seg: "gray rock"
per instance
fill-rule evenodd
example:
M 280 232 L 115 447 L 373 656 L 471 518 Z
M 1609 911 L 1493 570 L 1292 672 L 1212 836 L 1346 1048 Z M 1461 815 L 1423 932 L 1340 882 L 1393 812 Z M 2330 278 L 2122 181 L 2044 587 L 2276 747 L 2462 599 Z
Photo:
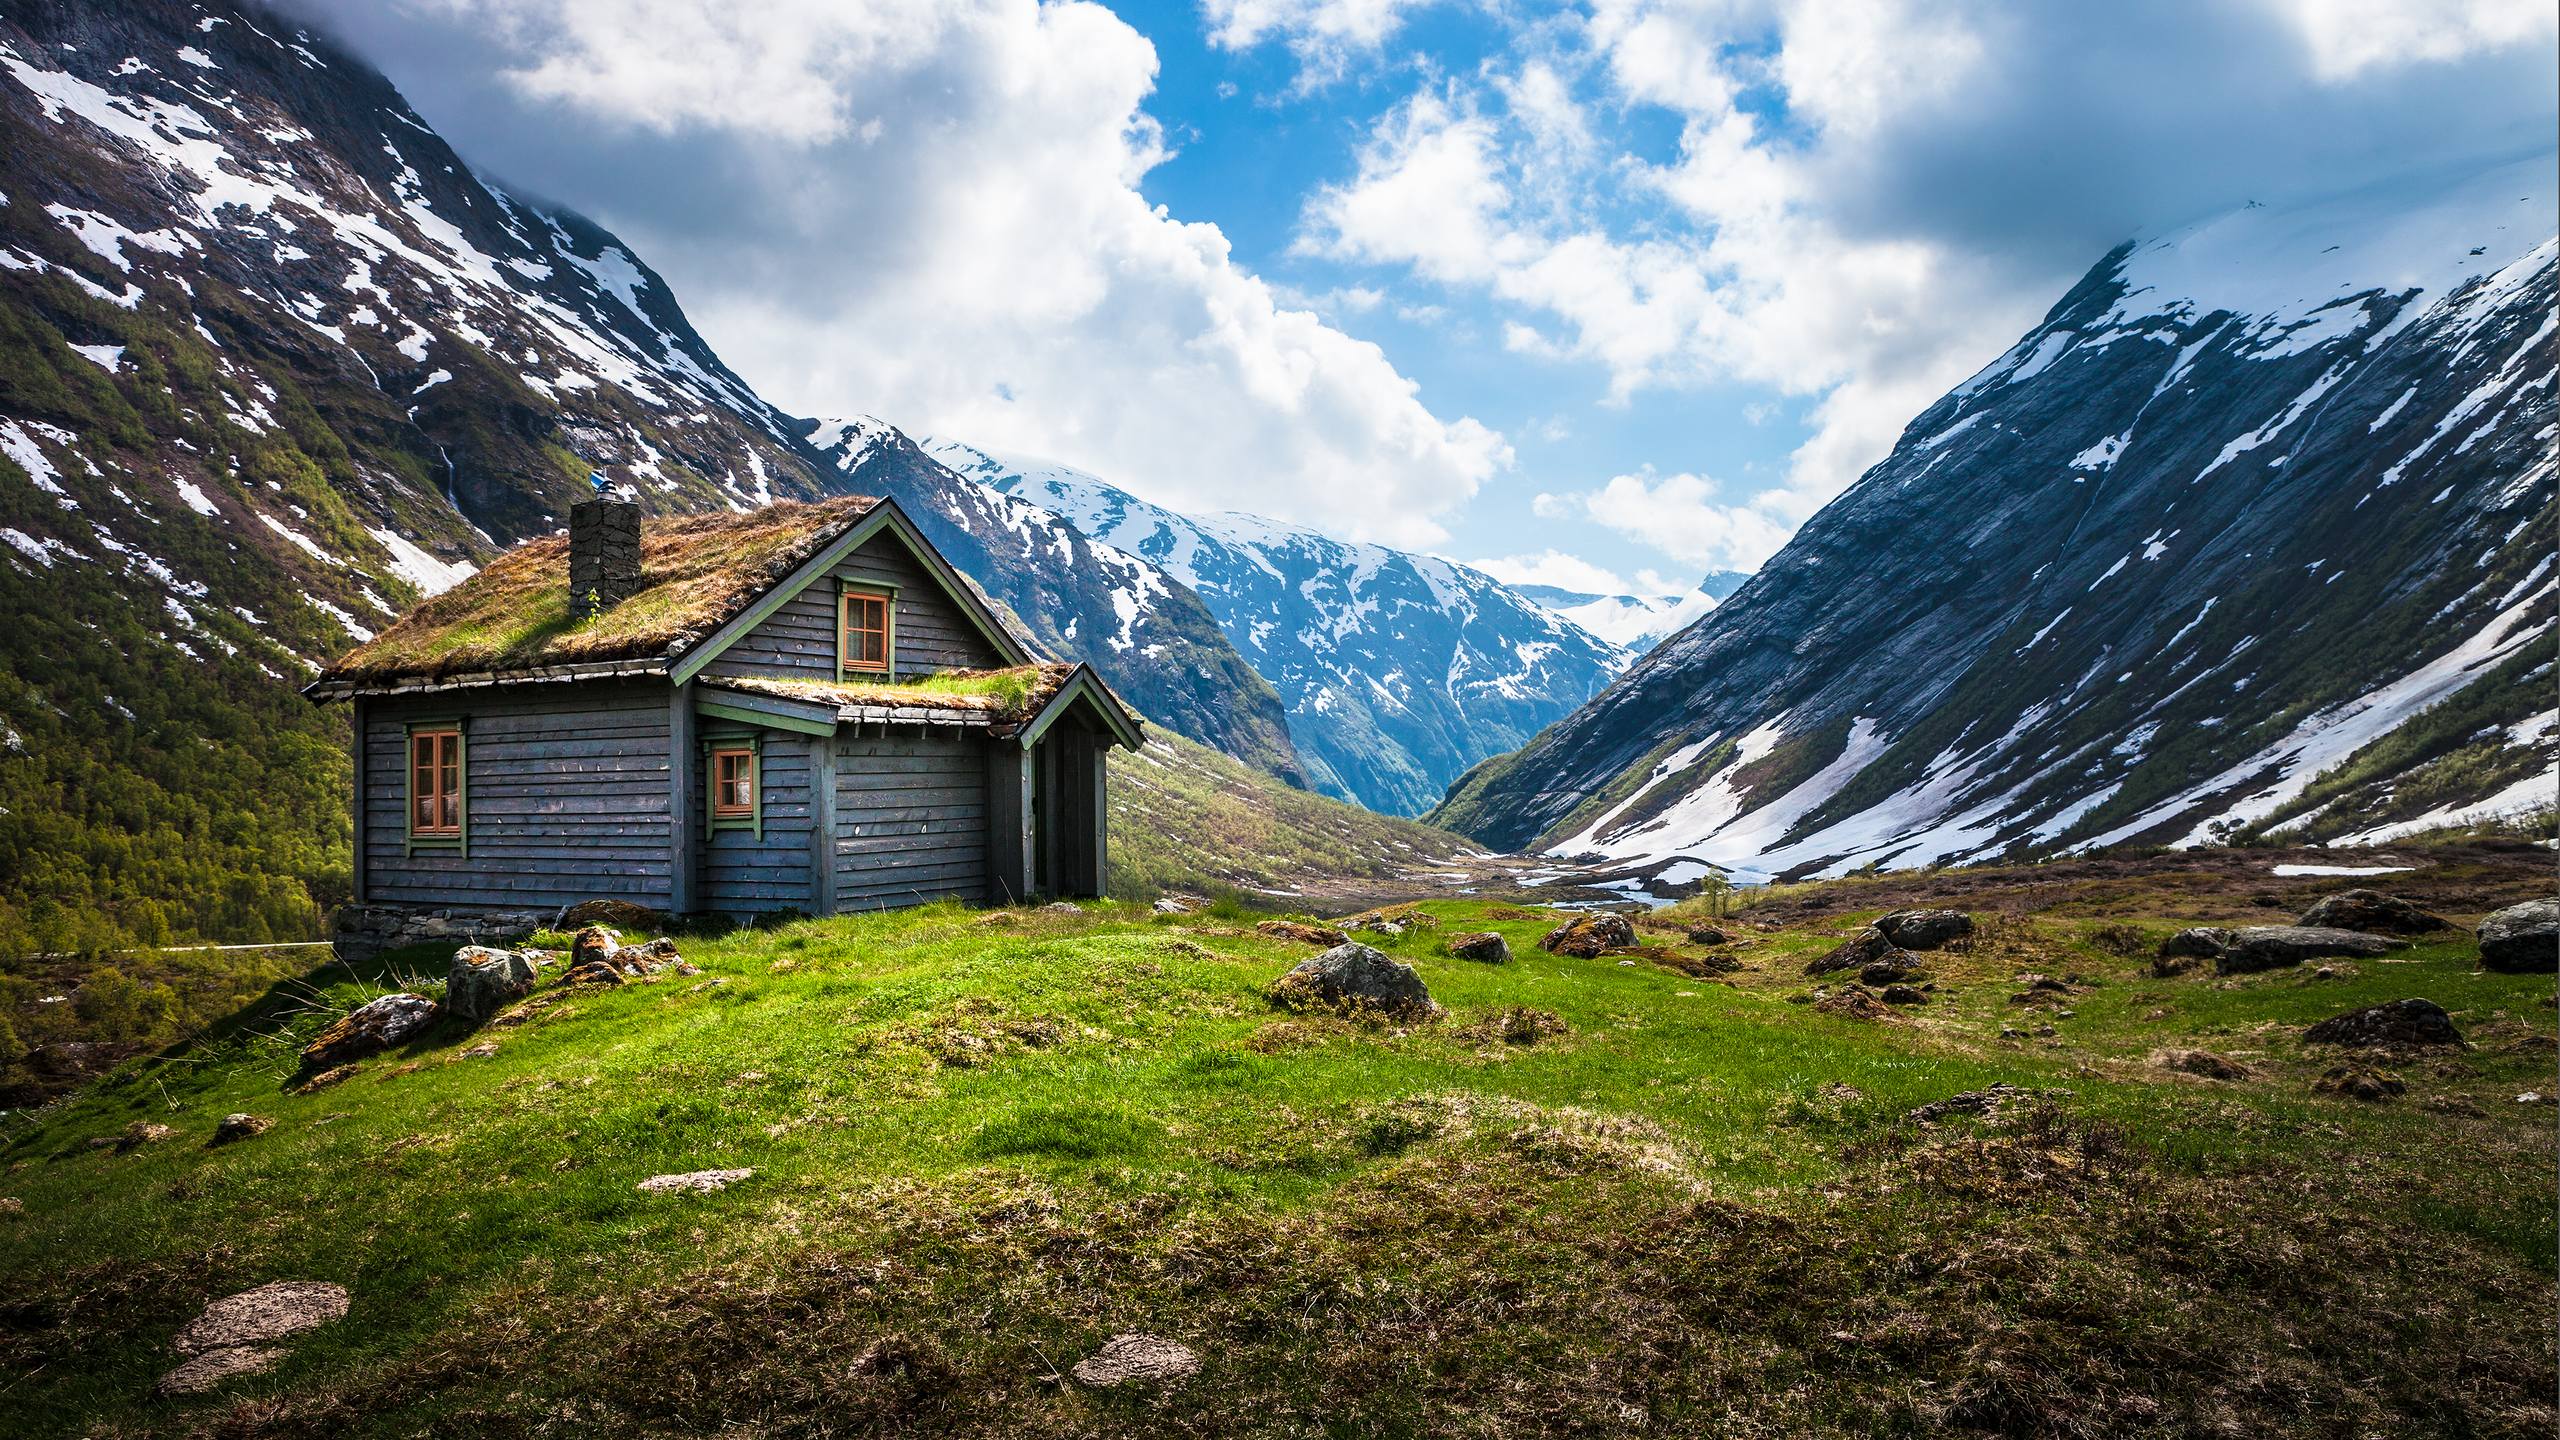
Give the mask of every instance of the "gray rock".
M 270 1118 L 242 1112 L 225 1115 L 218 1123 L 210 1143 L 217 1146 L 235 1143 L 263 1133 L 274 1124 Z
M 2188 958 L 2216 959 L 2228 951 L 2236 939 L 2238 931 L 2227 927 L 2203 926 L 2179 930 L 2163 941 L 2157 952 L 2159 958 L 2165 960 Z
M 2296 965 L 2308 960 L 2333 956 L 2370 958 L 2408 947 L 2406 942 L 2360 932 L 2301 926 L 2264 926 L 2239 929 L 2226 949 L 2214 957 L 2216 973 L 2225 975 L 2257 972 Z
M 1860 968 L 1859 978 L 1862 983 L 1872 986 L 1887 986 L 1906 985 L 1916 982 L 1924 973 L 1915 957 L 1906 952 L 1896 950 L 1881 958 L 1867 963 Z
M 1883 988 L 1880 997 L 1887 1005 L 1904 1006 L 1927 1005 L 1931 999 L 1926 993 L 1914 986 L 1906 984 L 1889 984 Z
M 619 934 L 609 926 L 594 924 L 582 928 L 573 935 L 569 963 L 574 967 L 583 966 L 593 961 L 610 959 L 616 951 L 622 948 Z
M 1126 1383 L 1165 1383 L 1190 1377 L 1200 1369 L 1200 1359 L 1191 1349 L 1169 1339 L 1138 1333 L 1126 1333 L 1112 1337 L 1093 1355 L 1077 1363 L 1070 1373 L 1078 1382 L 1090 1386 L 1105 1387 Z
M 2459 1046 L 2465 1043 L 2444 1008 L 2424 998 L 2410 998 L 2357 1010 L 2317 1023 L 2304 1032 L 2305 1043 L 2364 1048 Z
M 2482 964 L 2488 969 L 2505 973 L 2552 973 L 2560 968 L 2560 900 L 2546 899 L 2527 902 L 2496 911 L 2483 920 L 2478 931 Z
M 465 912 L 394 905 L 348 905 L 340 908 L 333 919 L 332 946 L 339 961 L 359 964 L 384 951 L 422 945 L 451 945 L 465 943 L 500 946 L 518 943 L 554 922 L 556 911 Z
M 1167 896 L 1155 901 L 1152 908 L 1153 913 L 1161 915 L 1177 915 L 1189 913 L 1192 907 L 1178 898 Z
M 718 1169 L 652 1176 L 637 1183 L 636 1188 L 644 1193 L 656 1194 L 675 1193 L 713 1193 L 750 1177 L 756 1172 L 750 1168 Z
M 1889 913 L 1874 923 L 1892 944 L 1907 950 L 1934 950 L 1974 932 L 1974 922 L 1962 912 L 1942 909 L 1912 909 Z
M 1581 958 L 1595 958 L 1610 950 L 1634 947 L 1637 942 L 1632 926 L 1623 916 L 1608 912 L 1598 912 L 1576 917 L 1553 929 L 1539 941 L 1540 948 L 1548 952 Z
M 1897 946 L 1879 929 L 1871 926 L 1839 947 L 1807 963 L 1804 973 L 1816 976 L 1883 963 L 1903 969 L 1918 970 L 1921 962 Z
M 350 1295 L 344 1287 L 330 1282 L 278 1281 L 212 1302 L 174 1338 L 174 1347 L 183 1355 L 199 1355 L 218 1350 L 261 1344 L 295 1335 L 343 1317 L 349 1311 Z
M 438 1014 L 435 1003 L 420 995 L 402 992 L 381 996 L 358 1007 L 323 1031 L 301 1054 L 303 1068 L 307 1071 L 330 1070 L 403 1042 L 426 1028 Z
M 449 967 L 444 1005 L 450 1012 L 473 1024 L 483 1023 L 534 990 L 537 967 L 535 957 L 528 952 L 501 950 L 472 945 L 458 949 Z
M 1346 942 L 1302 961 L 1273 985 L 1270 994 L 1274 1002 L 1291 1009 L 1373 1010 L 1396 1019 L 1428 1018 L 1439 1011 L 1416 970 L 1368 946 Z
M 2453 929 L 2447 921 L 2423 910 L 2407 900 L 2366 889 L 2353 889 L 2322 898 L 2302 914 L 2297 923 L 2301 926 L 2331 928 L 2379 934 L 2420 935 Z
M 1504 936 L 1495 932 L 1461 932 L 1449 936 L 1446 942 L 1447 951 L 1455 957 L 1481 963 L 1496 964 L 1508 963 L 1512 958 L 1512 953 Z

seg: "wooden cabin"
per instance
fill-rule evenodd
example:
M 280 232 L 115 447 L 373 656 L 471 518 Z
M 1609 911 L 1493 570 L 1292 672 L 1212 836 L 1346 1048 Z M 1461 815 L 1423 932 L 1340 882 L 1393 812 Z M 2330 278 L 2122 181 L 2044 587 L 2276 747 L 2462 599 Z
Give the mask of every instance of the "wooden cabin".
M 606 498 L 573 507 L 568 534 L 521 544 L 334 663 L 304 693 L 353 707 L 356 903 L 365 907 L 526 912 L 608 897 L 678 914 L 831 913 L 953 899 L 994 902 L 1102 893 L 1106 870 L 1106 753 L 1142 743 L 1139 724 L 1088 666 L 1045 662 L 933 548 L 891 500 L 850 496 L 836 501 L 644 520 L 632 502 Z

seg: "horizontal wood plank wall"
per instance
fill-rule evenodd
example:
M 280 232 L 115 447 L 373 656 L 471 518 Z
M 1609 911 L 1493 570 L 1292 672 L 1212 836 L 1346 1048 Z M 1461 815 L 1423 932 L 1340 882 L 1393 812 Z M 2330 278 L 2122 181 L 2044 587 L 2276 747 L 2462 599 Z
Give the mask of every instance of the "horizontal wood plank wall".
M 835 867 L 836 898 L 839 910 L 893 908 L 948 898 L 976 901 L 985 897 L 988 878 L 987 740 L 977 735 L 872 729 L 865 733 L 838 736 Z
M 739 915 L 790 909 L 816 914 L 810 888 L 812 802 L 810 745 L 827 742 L 784 732 L 764 731 L 761 739 L 762 835 L 745 828 L 709 830 L 705 844 L 698 902 L 703 909 L 722 914 Z M 705 779 L 695 783 L 693 801 L 698 813 L 706 807 Z
M 707 676 L 739 675 L 832 680 L 835 676 L 837 583 L 897 587 L 894 646 L 898 676 L 906 677 L 952 670 L 1000 667 L 1005 661 L 915 557 L 892 535 L 872 538 L 840 564 L 829 579 L 824 577 L 790 600 L 706 667 Z
M 537 908 L 608 896 L 660 907 L 669 902 L 669 708 L 664 684 L 595 682 L 470 690 L 404 699 L 373 699 L 365 705 L 364 765 L 365 893 L 372 902 L 452 907 Z M 465 717 L 467 854 L 423 850 L 411 856 L 406 843 L 406 725 L 411 719 Z

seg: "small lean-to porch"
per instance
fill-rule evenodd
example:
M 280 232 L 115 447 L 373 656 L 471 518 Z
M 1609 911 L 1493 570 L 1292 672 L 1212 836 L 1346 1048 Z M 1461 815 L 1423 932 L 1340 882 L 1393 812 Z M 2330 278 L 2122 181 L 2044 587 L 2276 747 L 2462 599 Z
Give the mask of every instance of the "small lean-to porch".
M 692 868 L 699 908 L 729 915 L 798 910 L 826 914 L 957 899 L 974 903 L 1102 894 L 1108 873 L 1107 755 L 1112 746 L 1143 744 L 1142 730 L 1102 682 L 1083 666 L 1047 665 L 894 684 L 853 684 L 737 677 L 695 683 L 691 751 L 697 773 L 698 860 Z

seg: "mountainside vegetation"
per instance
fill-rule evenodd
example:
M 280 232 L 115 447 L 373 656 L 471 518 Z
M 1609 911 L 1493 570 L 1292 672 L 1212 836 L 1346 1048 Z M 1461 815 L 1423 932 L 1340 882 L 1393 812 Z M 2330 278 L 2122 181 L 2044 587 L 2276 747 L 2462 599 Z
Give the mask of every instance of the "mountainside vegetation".
M 2155 976 L 2149 955 L 2173 925 L 2288 913 L 2341 881 L 2273 876 L 2263 854 L 2221 851 L 2090 863 L 2069 874 L 1938 872 L 1769 893 L 1702 945 L 1675 920 L 1646 926 L 1640 955 L 1576 959 L 1535 948 L 1561 914 L 1487 900 L 1430 901 L 1370 940 L 1416 969 L 1446 1014 L 1404 1023 L 1275 1009 L 1264 987 L 1312 950 L 1253 930 L 1245 913 L 945 907 L 676 938 L 702 974 L 535 993 L 477 1032 L 449 1019 L 317 1088 L 302 1087 L 295 1052 L 349 1004 L 398 986 L 436 995 L 443 956 L 411 951 L 286 985 L 198 1042 L 134 1064 L 57 1108 L 11 1121 L 0 1157 L 0 1273 L 13 1277 L 0 1342 L 14 1434 L 48 1435 L 1021 1434 L 1824 1434 L 2517 1436 L 2551 1429 L 2554 1132 L 2546 1105 L 2549 977 L 2483 973 L 2458 932 L 2387 958 L 2242 976 Z M 282 1280 L 344 1285 L 352 1307 L 201 1398 L 156 1396 L 178 1332 L 214 1299 Z M 1960 904 L 1976 933 L 1927 956 L 1932 1003 L 1883 1011 L 1801 971 L 1887 904 Z M 2547 858 L 2517 845 L 2400 855 L 2399 889 L 2456 920 L 2547 890 Z M 2308 1043 L 2314 1021 L 2415 995 L 2441 1003 L 2468 1046 L 2378 1053 Z M 1136 1332 L 1187 1348 L 1197 1375 L 1098 1387 L 1070 1373 L 1113 1336 Z M 1508 937 L 1513 964 L 1452 959 L 1443 937 L 1487 927 Z M 735 1171 L 715 1193 L 640 1190 L 651 1176 Z M 271 1123 L 227 1144 L 207 1142 L 233 1112 Z
M 2560 464 L 2552 452 L 2560 263 L 2549 156 L 2275 211 L 2257 206 L 2110 253 L 2009 351 L 1914 419 L 1892 454 L 1806 524 L 1778 555 L 1700 621 L 1647 654 L 1592 704 L 1463 778 L 1429 819 L 1499 848 L 1550 848 L 1627 860 L 1687 855 L 1753 875 L 1837 874 L 1855 868 L 2262 836 L 2387 840 L 2414 830 L 2551 805 L 2560 777 L 2553 666 L 2559 655 Z

